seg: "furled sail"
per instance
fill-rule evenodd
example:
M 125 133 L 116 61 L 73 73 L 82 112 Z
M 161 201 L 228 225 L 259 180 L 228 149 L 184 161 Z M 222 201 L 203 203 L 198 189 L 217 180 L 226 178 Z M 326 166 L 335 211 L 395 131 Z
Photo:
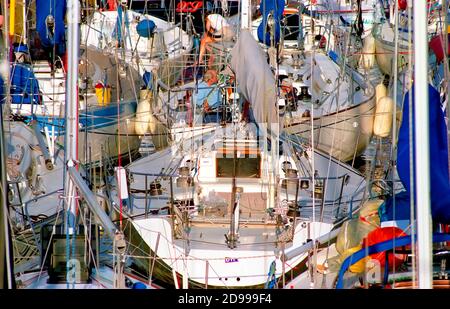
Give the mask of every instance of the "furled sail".
M 262 50 L 249 31 L 242 30 L 238 40 L 231 52 L 232 57 L 231 62 L 231 67 L 235 74 L 238 85 L 245 99 L 250 102 L 252 107 L 254 116 L 256 121 L 261 124 L 273 124 L 278 123 L 276 105 L 276 82 L 273 74 L 267 62 L 267 60 Z

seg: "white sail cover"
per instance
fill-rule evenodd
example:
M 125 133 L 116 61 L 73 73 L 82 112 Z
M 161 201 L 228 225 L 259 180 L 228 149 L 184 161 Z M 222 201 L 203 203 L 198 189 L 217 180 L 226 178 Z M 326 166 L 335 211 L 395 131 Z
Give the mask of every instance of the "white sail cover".
M 274 124 L 278 122 L 276 101 L 277 102 L 276 82 L 273 73 L 268 64 L 264 53 L 248 30 L 242 30 L 238 40 L 232 50 L 231 67 L 235 74 L 238 86 L 246 100 L 250 102 L 252 107 L 255 120 L 260 124 Z

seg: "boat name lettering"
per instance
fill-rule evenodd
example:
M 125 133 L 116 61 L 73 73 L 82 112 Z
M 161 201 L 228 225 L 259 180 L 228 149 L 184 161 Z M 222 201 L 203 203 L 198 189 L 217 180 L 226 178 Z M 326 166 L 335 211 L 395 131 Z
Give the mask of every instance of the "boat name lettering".
M 201 161 L 201 165 L 205 166 L 209 166 L 212 165 L 212 162 L 210 158 L 205 158 L 207 159 L 202 159 Z
M 238 258 L 235 258 L 225 257 L 225 263 L 228 263 L 239 262 Z
M 195 1 L 189 2 L 185 1 L 181 1 L 177 4 L 176 11 L 176 12 L 181 13 L 193 13 L 203 6 L 203 2 L 201 1 Z

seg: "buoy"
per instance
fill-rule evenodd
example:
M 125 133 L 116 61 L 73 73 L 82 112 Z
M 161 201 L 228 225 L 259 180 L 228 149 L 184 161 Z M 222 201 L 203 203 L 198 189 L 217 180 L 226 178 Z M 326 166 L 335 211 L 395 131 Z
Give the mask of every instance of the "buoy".
M 399 10 L 405 10 L 407 7 L 407 0 L 398 0 L 398 6 Z
M 392 116 L 394 101 L 389 97 L 386 96 L 379 99 L 376 105 L 376 110 L 374 122 L 374 126 L 373 130 L 374 134 L 380 137 L 387 137 L 390 133 L 392 125 Z
M 372 35 L 368 35 L 364 40 L 364 44 L 363 45 L 361 61 L 360 65 L 365 69 L 371 69 L 373 66 L 375 62 L 375 40 L 373 36 Z
M 135 122 L 135 130 L 136 134 L 141 135 L 148 133 L 149 129 L 149 123 L 151 115 L 151 108 L 150 101 L 152 97 L 151 91 L 147 90 L 141 90 L 140 95 L 140 100 L 138 104 L 136 113 Z
M 147 287 L 144 283 L 140 282 L 135 282 L 131 287 L 131 289 L 147 289 Z

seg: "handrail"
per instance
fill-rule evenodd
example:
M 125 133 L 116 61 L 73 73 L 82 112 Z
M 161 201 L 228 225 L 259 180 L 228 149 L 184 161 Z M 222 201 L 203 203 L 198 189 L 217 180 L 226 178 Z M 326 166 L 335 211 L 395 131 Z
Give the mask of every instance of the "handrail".
M 322 236 L 316 239 L 316 243 L 310 241 L 301 246 L 300 247 L 291 249 L 292 250 L 286 249 L 285 252 L 281 255 L 280 259 L 284 262 L 285 262 L 293 258 L 305 253 L 314 248 L 315 245 L 320 245 L 326 243 L 335 238 L 336 238 L 340 231 L 340 228 L 337 228 Z
M 68 173 L 75 185 L 78 189 L 80 193 L 86 201 L 89 208 L 97 217 L 101 223 L 107 235 L 113 240 L 117 231 L 118 231 L 116 227 L 105 212 L 101 207 L 97 201 L 96 198 L 92 192 L 88 187 L 78 171 L 72 166 L 68 168 Z

